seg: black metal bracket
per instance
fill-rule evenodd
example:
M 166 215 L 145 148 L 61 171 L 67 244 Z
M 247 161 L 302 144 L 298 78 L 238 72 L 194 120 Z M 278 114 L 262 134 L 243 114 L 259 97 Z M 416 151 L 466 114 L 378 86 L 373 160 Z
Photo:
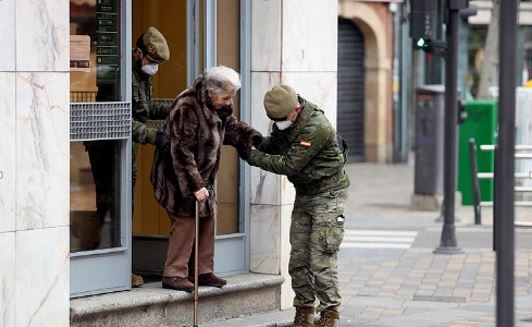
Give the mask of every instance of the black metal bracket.
M 477 15 L 478 11 L 478 9 L 477 5 L 473 4 L 472 4 L 467 7 L 463 9 L 460 10 L 460 18 L 465 19 L 466 19 L 469 17 Z
M 435 40 L 431 42 L 432 48 L 432 52 L 436 55 L 441 56 L 445 56 L 448 50 L 448 45 L 446 41 L 442 40 Z
M 468 7 L 469 0 L 448 0 L 448 10 L 461 10 Z

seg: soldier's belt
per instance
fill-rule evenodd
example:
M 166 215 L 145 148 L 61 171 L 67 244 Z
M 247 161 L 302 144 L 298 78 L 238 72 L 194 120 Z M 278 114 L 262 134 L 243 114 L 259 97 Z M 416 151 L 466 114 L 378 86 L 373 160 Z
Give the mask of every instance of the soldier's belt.
M 344 170 L 342 169 L 337 173 L 331 176 L 327 176 L 320 179 L 316 181 L 301 185 L 297 185 L 296 190 L 300 193 L 304 195 L 312 195 L 317 194 L 333 189 L 336 185 L 344 176 Z

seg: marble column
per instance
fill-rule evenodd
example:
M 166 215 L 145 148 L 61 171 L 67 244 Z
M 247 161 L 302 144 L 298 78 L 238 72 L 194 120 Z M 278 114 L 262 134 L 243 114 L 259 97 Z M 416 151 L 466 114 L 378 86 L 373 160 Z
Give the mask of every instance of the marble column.
M 15 144 L 14 140 L 16 127 L 15 120 L 16 91 L 15 76 L 15 38 L 13 33 L 0 33 L 0 41 L 3 45 L 4 53 L 3 60 L 0 61 L 0 127 L 0 139 L 2 139 L 2 146 L 0 146 L 0 247 L 4 253 L 0 257 L 0 313 L 0 326 L 15 326 L 15 274 L 15 244 L 16 230 L 15 211 Z M 15 27 L 15 17 L 14 0 L 0 2 L 0 31 L 13 31 Z
M 0 326 L 69 326 L 69 105 L 69 9 L 68 2 L 56 0 L 39 1 L 19 0 L 0 0 L 0 30 L 9 32 L 0 35 L 3 52 L 0 70 L 0 138 L 3 144 L 0 148 L 0 247 L 5 255 L 0 256 Z
M 262 100 L 265 92 L 274 85 L 280 83 L 291 85 L 302 96 L 320 106 L 334 125 L 336 124 L 337 34 L 337 0 L 265 0 L 252 2 L 252 113 L 251 124 L 267 135 L 271 128 L 271 122 L 265 115 Z M 293 294 L 288 273 L 288 263 L 290 250 L 289 237 L 290 217 L 295 194 L 293 187 L 284 177 L 265 172 L 254 168 L 252 172 L 251 217 L 251 271 L 283 275 L 286 280 L 281 289 L 281 308 L 285 309 L 292 306 Z

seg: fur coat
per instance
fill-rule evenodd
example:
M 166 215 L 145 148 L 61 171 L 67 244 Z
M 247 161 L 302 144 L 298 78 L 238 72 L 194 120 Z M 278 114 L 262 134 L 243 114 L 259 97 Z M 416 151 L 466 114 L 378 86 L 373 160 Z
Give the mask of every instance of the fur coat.
M 177 96 L 173 102 L 169 117 L 167 119 L 163 130 L 171 139 L 171 155 L 165 154 L 158 148 L 155 152 L 151 175 L 151 181 L 157 201 L 172 215 L 186 217 L 194 217 L 195 209 L 195 198 L 194 193 L 204 187 L 208 190 L 210 195 L 208 199 L 200 204 L 200 216 L 204 217 L 216 214 L 217 205 L 215 183 L 219 167 L 222 145 L 227 144 L 236 147 L 239 152 L 250 147 L 252 138 L 260 133 L 234 117 L 231 108 L 224 108 L 216 111 L 210 107 L 203 77 L 199 77 L 190 87 Z

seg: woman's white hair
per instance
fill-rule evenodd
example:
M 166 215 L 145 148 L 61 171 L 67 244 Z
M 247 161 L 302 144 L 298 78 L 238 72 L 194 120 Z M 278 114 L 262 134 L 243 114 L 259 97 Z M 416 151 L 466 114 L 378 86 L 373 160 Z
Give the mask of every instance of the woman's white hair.
M 232 69 L 222 65 L 209 68 L 205 71 L 204 77 L 206 82 L 206 87 L 210 94 L 214 96 L 223 93 L 234 92 L 238 91 L 241 87 L 241 83 L 239 74 Z

